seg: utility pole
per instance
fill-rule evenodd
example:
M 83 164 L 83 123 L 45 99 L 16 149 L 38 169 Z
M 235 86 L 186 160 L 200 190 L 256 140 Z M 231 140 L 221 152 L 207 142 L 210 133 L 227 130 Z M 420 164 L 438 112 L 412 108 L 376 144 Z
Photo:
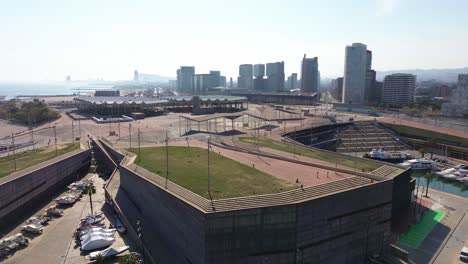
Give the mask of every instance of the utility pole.
M 131 132 L 131 123 L 129 123 L 129 149 L 131 150 L 132 149 L 132 145 Z
M 56 157 L 58 154 L 57 147 L 57 143 L 56 130 L 56 126 L 54 126 L 54 137 L 55 151 Z
M 14 169 L 16 172 L 17 168 L 16 157 L 15 146 L 14 137 L 14 133 L 12 133 L 12 146 L 13 150 L 14 162 Z
M 169 172 L 169 162 L 168 158 L 169 160 L 168 144 L 169 139 L 168 138 L 168 134 L 166 130 L 166 141 L 165 139 L 166 143 L 166 177 L 165 188 L 167 189 L 168 178 Z
M 120 132 L 121 134 L 120 127 L 120 122 L 118 122 L 118 137 L 120 141 Z
M 35 150 L 34 134 L 34 131 L 32 127 L 31 130 L 31 134 L 33 150 Z
M 293 153 L 294 151 L 294 158 L 296 158 L 296 126 L 294 126 L 294 141 L 293 143 L 294 149 Z
M 72 141 L 74 145 L 75 143 L 74 128 L 74 120 L 73 119 L 71 120 L 72 124 Z
M 137 137 L 138 135 L 138 161 L 140 164 L 141 160 L 141 155 L 140 140 L 140 130 L 139 127 L 137 133 L 138 133 Z
M 81 142 L 81 130 L 80 119 L 78 119 L 79 133 L 79 137 Z
M 211 190 L 211 186 L 210 169 L 210 142 L 211 138 L 209 138 L 208 141 L 208 149 L 207 147 L 208 155 L 208 193 L 211 201 L 212 201 Z

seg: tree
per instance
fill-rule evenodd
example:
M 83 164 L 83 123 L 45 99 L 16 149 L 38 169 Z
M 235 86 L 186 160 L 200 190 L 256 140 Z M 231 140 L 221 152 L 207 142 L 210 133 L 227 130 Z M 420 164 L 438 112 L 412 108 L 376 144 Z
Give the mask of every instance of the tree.
M 87 186 L 86 186 L 83 192 L 84 194 L 88 194 L 89 196 L 91 210 L 91 214 L 93 214 L 93 209 L 92 198 L 92 194 L 95 194 L 96 192 L 95 186 L 92 184 Z
M 428 193 L 429 185 L 433 180 L 434 178 L 434 174 L 431 172 L 427 172 L 424 176 L 424 177 L 426 180 L 426 192 L 425 197 L 428 197 Z
M 423 158 L 424 158 L 424 157 L 427 152 L 425 148 L 420 148 L 418 151 L 420 152 Z

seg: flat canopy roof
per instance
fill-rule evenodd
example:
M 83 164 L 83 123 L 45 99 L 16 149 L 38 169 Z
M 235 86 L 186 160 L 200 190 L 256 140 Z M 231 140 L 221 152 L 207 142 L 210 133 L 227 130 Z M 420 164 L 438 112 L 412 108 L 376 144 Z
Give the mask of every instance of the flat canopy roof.
M 206 115 L 198 117 L 192 117 L 180 115 L 180 117 L 181 117 L 188 120 L 198 122 L 202 122 L 218 118 L 222 118 L 235 119 L 240 117 L 244 114 L 242 113 L 217 113 L 219 114 L 214 114 Z
M 99 97 L 84 96 L 80 96 L 75 98 L 73 100 L 99 105 L 124 104 L 141 104 L 152 105 L 163 104 L 168 103 L 168 100 L 154 98 L 146 97 L 116 97 L 118 96 L 110 97 L 105 96 Z
M 246 97 L 242 96 L 233 96 L 213 95 L 201 95 L 197 97 L 199 97 L 201 101 L 206 102 L 208 101 L 213 102 L 219 101 L 220 102 L 232 102 L 245 101 L 249 100 Z M 165 97 L 163 98 L 172 101 L 179 101 L 177 102 L 186 101 L 192 101 L 192 100 L 194 96 L 168 96 L 170 97 Z

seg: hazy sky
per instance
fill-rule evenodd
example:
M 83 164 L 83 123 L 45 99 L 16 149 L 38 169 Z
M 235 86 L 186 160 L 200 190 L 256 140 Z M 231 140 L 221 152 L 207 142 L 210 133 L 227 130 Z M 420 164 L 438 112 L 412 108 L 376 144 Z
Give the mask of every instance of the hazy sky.
M 174 76 L 179 65 L 194 65 L 198 74 L 213 70 L 221 70 L 228 78 L 237 76 L 239 63 L 263 63 L 285 60 L 286 75 L 300 70 L 300 61 L 304 53 L 319 57 L 319 68 L 323 77 L 343 75 L 344 47 L 354 42 L 364 42 L 373 53 L 373 69 L 382 70 L 417 68 L 451 68 L 468 66 L 468 0 L 247 0 L 166 0 L 129 0 L 125 1 L 113 0 L 0 0 L 0 80 L 28 81 L 49 80 L 64 80 L 67 74 L 74 79 L 103 78 L 107 80 L 131 79 L 135 68 L 141 72 Z

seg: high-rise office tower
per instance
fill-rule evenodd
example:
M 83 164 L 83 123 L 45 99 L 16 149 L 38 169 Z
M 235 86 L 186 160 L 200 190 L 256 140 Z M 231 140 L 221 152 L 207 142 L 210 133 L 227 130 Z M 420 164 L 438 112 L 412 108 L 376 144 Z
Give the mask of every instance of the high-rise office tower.
M 254 82 L 253 86 L 254 90 L 261 91 L 265 91 L 266 81 L 264 78 L 265 74 L 265 64 L 255 64 L 254 67 Z
M 359 43 L 354 43 L 350 46 L 347 46 L 345 50 L 345 62 L 343 82 L 343 90 L 342 103 L 361 104 L 365 102 L 365 92 L 367 69 L 371 67 L 371 60 L 368 61 L 368 57 L 367 46 L 363 44 Z
M 251 64 L 243 64 L 239 66 L 238 86 L 240 88 L 252 89 L 253 87 L 253 65 Z
M 266 68 L 267 82 L 266 86 L 266 90 L 270 92 L 280 92 L 284 90 L 285 73 L 284 72 L 284 62 L 282 61 L 283 62 L 267 63 Z
M 177 91 L 183 93 L 192 93 L 193 91 L 193 77 L 195 74 L 195 67 L 191 66 L 181 66 L 177 71 Z
M 139 74 L 137 70 L 135 70 L 134 73 L 134 81 L 138 82 L 139 80 Z
M 411 74 L 395 73 L 397 74 L 393 74 L 385 76 L 383 84 L 383 88 L 382 101 L 385 103 L 410 103 L 414 101 L 414 97 L 416 82 L 416 76 Z
M 314 93 L 318 91 L 319 79 L 318 63 L 318 59 L 317 57 L 311 58 L 307 58 L 305 53 L 304 55 L 301 67 L 301 92 L 306 93 Z
M 230 82 L 229 87 L 232 88 L 233 88 L 233 79 L 234 78 L 230 77 Z
M 254 77 L 257 78 L 263 78 L 265 75 L 265 64 L 255 64 L 254 67 Z

